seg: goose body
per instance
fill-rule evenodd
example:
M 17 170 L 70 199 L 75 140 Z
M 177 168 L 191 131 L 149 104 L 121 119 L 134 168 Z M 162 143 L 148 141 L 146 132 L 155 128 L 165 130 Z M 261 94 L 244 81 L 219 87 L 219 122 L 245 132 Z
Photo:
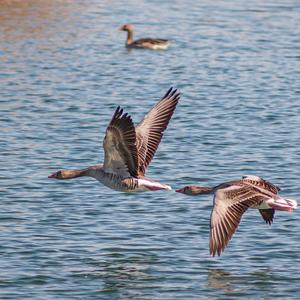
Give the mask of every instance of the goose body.
M 211 213 L 210 228 L 210 236 L 209 247 L 211 256 L 219 255 L 222 253 L 235 232 L 240 222 L 242 215 L 246 212 L 248 208 L 254 208 L 258 209 L 262 217 L 267 224 L 271 225 L 273 221 L 275 210 L 279 210 L 291 212 L 297 207 L 297 202 L 291 199 L 283 198 L 278 195 L 280 188 L 265 180 L 260 177 L 251 175 L 242 177 L 242 179 L 223 183 L 213 188 L 196 186 L 187 186 L 181 189 L 175 191 L 189 195 L 207 194 L 214 193 L 214 205 Z
M 180 93 L 175 89 L 170 88 L 163 98 L 154 106 L 139 124 L 135 128 L 131 117 L 127 113 L 123 113 L 123 109 L 117 108 L 106 130 L 106 134 L 103 143 L 105 155 L 104 164 L 95 165 L 81 170 L 64 170 L 58 171 L 48 176 L 49 178 L 64 179 L 70 179 L 84 176 L 88 176 L 94 178 L 106 186 L 117 191 L 128 192 L 139 192 L 161 190 L 171 190 L 170 186 L 154 181 L 145 177 L 145 172 L 153 157 L 157 149 L 163 135 L 164 130 L 166 129 L 180 98 Z
M 128 48 L 153 49 L 151 50 L 163 50 L 167 49 L 170 44 L 169 40 L 157 38 L 142 38 L 137 40 L 133 40 L 133 26 L 130 24 L 125 24 L 118 29 L 121 31 L 127 31 L 127 38 L 125 46 Z

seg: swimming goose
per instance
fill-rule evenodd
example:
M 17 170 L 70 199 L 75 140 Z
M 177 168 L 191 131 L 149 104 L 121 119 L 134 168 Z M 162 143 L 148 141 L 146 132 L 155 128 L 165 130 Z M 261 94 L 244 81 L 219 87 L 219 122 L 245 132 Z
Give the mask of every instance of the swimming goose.
M 163 50 L 167 48 L 170 44 L 169 40 L 164 39 L 148 38 L 144 38 L 133 41 L 133 26 L 130 24 L 125 24 L 118 29 L 121 31 L 127 31 L 127 34 L 126 47 L 131 48 L 142 48 L 156 50 Z
M 243 176 L 241 180 L 236 180 L 220 184 L 214 188 L 195 186 L 187 186 L 175 191 L 189 195 L 193 195 L 214 193 L 214 204 L 211 215 L 210 226 L 210 239 L 209 244 L 210 254 L 214 257 L 216 253 L 220 256 L 235 232 L 240 222 L 242 216 L 248 208 L 257 208 L 265 222 L 271 225 L 273 221 L 275 210 L 279 210 L 292 212 L 298 206 L 295 200 L 280 197 L 278 193 L 281 189 L 271 183 L 257 176 L 249 175 L 251 176 Z
M 70 179 L 83 176 L 89 176 L 94 178 L 106 186 L 118 191 L 128 192 L 143 191 L 166 190 L 171 190 L 170 186 L 148 179 L 144 177 L 146 170 L 154 155 L 162 138 L 164 130 L 166 129 L 180 98 L 180 93 L 175 89 L 170 88 L 163 98 L 153 107 L 139 124 L 135 128 L 131 116 L 126 113 L 119 106 L 116 110 L 106 130 L 106 134 L 103 143 L 105 155 L 104 164 L 92 166 L 82 170 L 62 170 L 54 173 L 48 176 L 49 178 L 64 179 Z

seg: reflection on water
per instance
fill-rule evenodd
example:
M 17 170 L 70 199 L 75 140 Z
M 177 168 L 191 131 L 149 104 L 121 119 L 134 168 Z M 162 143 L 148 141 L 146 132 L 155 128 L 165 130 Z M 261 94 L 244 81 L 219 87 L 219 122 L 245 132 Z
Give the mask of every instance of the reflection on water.
M 208 274 L 207 283 L 208 287 L 217 289 L 221 289 L 225 291 L 226 292 L 231 292 L 235 291 L 234 287 L 232 285 L 232 281 L 231 274 L 228 272 L 224 272 L 226 271 L 218 269 L 214 269 L 212 270 L 208 270 Z
M 145 294 L 138 292 L 138 288 L 142 288 L 144 286 L 148 288 L 156 284 L 159 278 L 150 272 L 151 265 L 157 263 L 155 256 L 146 254 L 142 256 L 120 257 L 113 259 L 114 258 L 109 258 L 105 261 L 100 262 L 95 260 L 91 261 L 87 266 L 88 270 L 84 271 L 82 269 L 78 270 L 74 269 L 72 272 L 73 276 L 86 279 L 93 280 L 96 285 L 98 284 L 98 293 L 103 294 L 115 292 L 120 295 L 131 297 L 142 296 L 143 299 L 148 299 Z M 121 256 L 116 253 L 111 256 Z
M 287 197 L 299 199 L 300 125 L 299 74 L 299 5 L 297 1 L 287 0 L 284 5 L 262 1 L 208 1 L 176 0 L 154 1 L 130 0 L 122 3 L 117 1 L 79 0 L 0 0 L 0 150 L 0 212 L 0 299 L 55 299 L 231 299 L 292 298 L 300 293 L 299 278 L 300 253 L 298 240 L 300 231 L 299 212 L 291 214 L 277 212 L 275 223 L 267 227 L 254 210 L 246 214 L 232 241 L 221 257 L 210 258 L 208 250 L 209 225 L 212 197 L 186 197 L 172 191 L 127 195 L 110 190 L 92 180 L 77 180 L 65 182 L 52 182 L 46 176 L 59 168 L 83 168 L 100 162 L 103 155 L 102 143 L 106 127 L 116 106 L 121 105 L 138 121 L 171 84 L 182 92 L 182 99 L 166 132 L 147 175 L 177 188 L 188 184 L 213 185 L 248 174 L 260 175 L 282 187 Z M 151 35 L 171 39 L 173 45 L 166 51 L 127 51 L 124 46 L 125 36 L 116 30 L 121 25 L 132 21 L 137 31 L 137 38 Z
M 150 266 L 153 262 L 149 261 L 146 256 L 144 258 L 140 257 L 127 259 L 123 261 L 122 260 L 110 261 L 108 265 L 108 263 L 104 263 L 99 265 L 99 270 L 95 271 L 101 276 L 105 283 L 104 290 L 109 290 L 117 288 L 127 289 L 128 290 L 132 288 L 136 285 L 146 281 L 155 280 L 156 278 L 148 272 Z
M 38 49 L 48 49 L 53 43 L 57 46 L 63 46 L 66 41 L 76 35 L 76 29 L 80 23 L 78 16 L 86 9 L 76 1 L 60 0 L 25 0 L 23 1 L 13 0 L 11 1 L 0 1 L 0 26 L 1 30 L 0 39 L 1 48 L 4 50 L 4 54 L 8 51 L 7 55 L 18 55 L 21 47 L 38 47 Z M 15 43 L 14 47 L 14 51 L 12 54 L 10 44 Z M 26 49 L 24 49 L 24 53 L 26 56 Z M 77 19 L 75 16 L 77 13 Z
M 245 295 L 251 291 L 259 290 L 262 297 L 267 297 L 271 296 L 274 288 L 280 283 L 282 279 L 274 274 L 271 268 L 260 269 L 256 271 L 247 273 L 243 270 L 242 265 L 240 272 L 229 272 L 222 269 L 209 269 L 208 274 L 207 283 L 208 287 L 216 289 L 221 290 L 226 294 L 231 295 L 235 295 L 239 294 L 241 295 Z
M 40 38 L 52 31 L 49 29 L 62 19 L 68 17 L 69 13 L 72 8 L 69 1 L 63 1 L 55 0 L 51 1 L 35 0 L 23 1 L 0 1 L 0 14 L 1 36 L 1 40 L 8 42 L 12 40 L 34 38 Z

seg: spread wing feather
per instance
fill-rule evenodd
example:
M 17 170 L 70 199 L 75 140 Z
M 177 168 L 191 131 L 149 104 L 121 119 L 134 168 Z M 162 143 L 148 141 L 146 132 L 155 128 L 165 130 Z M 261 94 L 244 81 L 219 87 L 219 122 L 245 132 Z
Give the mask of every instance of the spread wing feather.
M 163 135 L 164 130 L 166 129 L 170 120 L 173 114 L 177 104 L 180 98 L 180 93 L 175 89 L 170 88 L 163 98 L 155 105 L 138 125 L 136 128 L 137 145 L 138 153 L 138 171 L 139 175 L 143 176 L 156 151 L 161 140 Z
M 136 144 L 136 135 L 134 125 L 130 116 L 126 113 L 123 114 L 123 110 L 119 106 L 115 112 L 110 123 L 107 128 L 106 133 L 103 143 L 104 151 L 105 151 L 104 168 L 105 172 L 120 175 L 124 177 L 132 176 L 137 177 L 138 175 L 138 160 Z
M 214 202 L 214 206 L 211 214 L 210 231 L 210 236 L 209 247 L 211 256 L 220 255 L 222 251 L 223 251 L 235 232 L 241 220 L 241 218 L 248 208 L 258 205 L 264 200 L 268 198 L 268 196 L 261 193 L 253 187 L 237 185 L 228 185 L 223 188 L 219 188 L 215 193 Z

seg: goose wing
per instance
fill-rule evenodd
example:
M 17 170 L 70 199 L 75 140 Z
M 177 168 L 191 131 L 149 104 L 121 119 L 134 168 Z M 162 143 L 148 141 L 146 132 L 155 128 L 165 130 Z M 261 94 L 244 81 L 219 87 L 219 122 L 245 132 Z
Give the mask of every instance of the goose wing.
M 169 43 L 169 41 L 165 39 L 153 38 L 142 38 L 133 42 L 133 45 L 137 47 L 149 47 L 157 45 L 164 45 L 168 43 Z
M 267 224 L 271 225 L 273 222 L 275 212 L 276 211 L 272 208 L 268 209 L 259 209 L 259 211 L 262 217 Z
M 242 177 L 242 180 L 248 184 L 250 184 L 259 188 L 270 192 L 276 194 L 280 191 L 280 189 L 279 187 L 264 179 L 258 176 L 251 175 L 247 175 Z
M 238 183 L 234 183 L 231 185 L 226 185 L 217 189 L 215 193 L 214 202 L 214 206 L 211 214 L 210 229 L 210 239 L 209 243 L 210 255 L 215 256 L 216 252 L 219 256 L 223 251 L 235 232 L 240 222 L 242 216 L 248 208 L 259 204 L 264 200 L 269 198 L 268 196 L 263 194 L 258 190 L 250 186 L 246 186 Z
M 153 107 L 139 124 L 136 128 L 136 132 L 138 155 L 138 171 L 139 175 L 143 176 L 156 151 L 161 140 L 163 135 L 164 130 L 166 129 L 171 118 L 173 114 L 177 104 L 180 98 L 180 93 L 176 89 L 170 88 L 163 98 Z
M 138 159 L 136 145 L 136 135 L 134 125 L 132 120 L 130 116 L 126 113 L 123 114 L 123 110 L 119 106 L 115 112 L 107 128 L 105 137 L 103 143 L 104 150 L 105 154 L 104 165 L 104 172 L 111 173 L 125 177 L 129 177 L 132 176 L 137 177 L 138 173 Z

